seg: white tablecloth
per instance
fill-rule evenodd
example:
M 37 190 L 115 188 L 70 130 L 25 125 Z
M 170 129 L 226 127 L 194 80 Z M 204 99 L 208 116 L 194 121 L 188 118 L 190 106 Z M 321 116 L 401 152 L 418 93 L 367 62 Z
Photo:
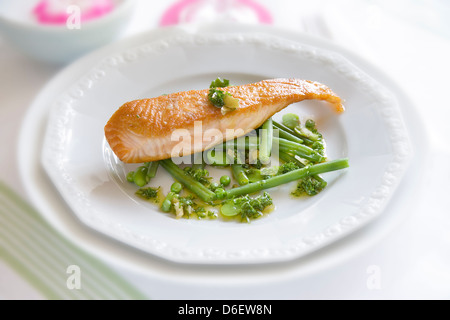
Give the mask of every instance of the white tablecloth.
M 355 249 L 338 263 L 306 275 L 299 275 L 292 269 L 286 271 L 287 276 L 274 282 L 268 287 L 237 288 L 224 286 L 213 292 L 214 284 L 204 286 L 187 282 L 167 281 L 167 277 L 144 277 L 139 273 L 113 266 L 122 275 L 151 298 L 164 299 L 242 298 L 269 299 L 450 299 L 450 205 L 448 196 L 450 176 L 450 128 L 448 121 L 450 114 L 447 101 L 450 47 L 450 23 L 443 18 L 450 7 L 445 1 L 353 1 L 319 1 L 277 0 L 259 1 L 267 7 L 273 16 L 273 24 L 280 27 L 317 34 L 350 49 L 375 65 L 395 80 L 413 102 L 427 133 L 427 161 L 414 169 L 421 172 L 423 182 L 413 187 L 415 197 L 402 196 L 406 203 L 395 204 L 397 219 L 388 221 L 390 228 L 379 227 L 373 234 L 374 242 L 360 250 Z M 27 58 L 0 37 L 0 143 L 3 150 L 0 155 L 0 179 L 25 198 L 24 182 L 20 180 L 16 156 L 17 140 L 25 113 L 40 89 L 59 71 L 58 67 L 40 64 Z M 0 298 L 13 299 L 41 298 L 41 294 L 28 284 L 8 265 L 0 261 Z M 157 27 L 162 13 L 172 1 L 142 1 L 132 23 L 123 36 Z M 158 263 L 158 267 L 169 277 L 173 267 Z

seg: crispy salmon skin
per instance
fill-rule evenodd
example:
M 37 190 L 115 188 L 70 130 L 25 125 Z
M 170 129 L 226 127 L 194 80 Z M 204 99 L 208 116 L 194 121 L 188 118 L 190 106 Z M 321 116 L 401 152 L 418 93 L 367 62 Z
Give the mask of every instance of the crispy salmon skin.
M 230 94 L 239 101 L 239 106 L 236 110 L 223 114 L 220 109 L 213 105 L 208 98 L 209 89 L 178 92 L 153 98 L 136 100 L 125 103 L 111 116 L 104 129 L 106 138 L 111 148 L 120 160 L 126 163 L 139 163 L 160 160 L 172 157 L 175 149 L 178 157 L 205 150 L 215 144 L 244 135 L 261 126 L 264 122 L 275 114 L 289 105 L 304 100 L 316 99 L 329 102 L 337 113 L 342 113 L 344 109 L 341 99 L 331 89 L 324 85 L 314 81 L 295 79 L 272 79 L 250 84 L 220 88 L 221 90 Z M 215 137 L 221 137 L 220 141 L 211 142 L 211 135 L 205 134 L 208 130 L 217 133 Z M 180 149 L 180 137 L 184 137 L 186 145 Z M 185 139 L 186 135 L 190 135 L 191 139 Z

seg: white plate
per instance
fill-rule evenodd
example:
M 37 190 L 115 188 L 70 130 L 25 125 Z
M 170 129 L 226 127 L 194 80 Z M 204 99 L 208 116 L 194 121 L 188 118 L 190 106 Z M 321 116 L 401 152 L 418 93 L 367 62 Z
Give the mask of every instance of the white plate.
M 177 262 L 230 264 L 271 262 L 292 260 L 332 243 L 358 229 L 380 214 L 393 195 L 407 168 L 411 154 L 409 138 L 402 119 L 398 100 L 394 93 L 332 48 L 306 37 L 295 41 L 255 30 L 245 32 L 229 29 L 218 32 L 212 28 L 201 31 L 185 28 L 171 28 L 142 35 L 120 45 L 112 46 L 97 60 L 82 64 L 83 69 L 70 67 L 58 77 L 67 85 L 53 100 L 42 153 L 42 163 L 48 175 L 76 216 L 87 226 L 119 241 L 154 255 Z M 345 100 L 346 112 L 337 118 L 324 104 L 316 102 L 303 102 L 288 109 L 316 119 L 328 143 L 329 158 L 349 157 L 351 167 L 345 171 L 323 175 L 330 185 L 319 196 L 304 200 L 290 199 L 282 189 L 271 190 L 277 209 L 268 216 L 248 224 L 217 220 L 177 220 L 136 199 L 131 185 L 124 181 L 125 168 L 105 147 L 103 128 L 110 115 L 124 102 L 138 98 L 149 97 L 180 90 L 205 88 L 217 76 L 228 78 L 236 85 L 266 78 L 293 77 L 315 80 L 326 84 Z M 166 191 L 171 179 L 160 169 L 157 178 L 152 181 L 152 185 L 163 185 Z

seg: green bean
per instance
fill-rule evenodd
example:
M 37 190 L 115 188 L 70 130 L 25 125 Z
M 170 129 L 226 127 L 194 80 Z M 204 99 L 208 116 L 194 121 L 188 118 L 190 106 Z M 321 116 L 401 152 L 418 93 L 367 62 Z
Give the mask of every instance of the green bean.
M 158 166 L 159 168 L 159 162 L 157 161 L 152 162 L 147 164 L 148 168 L 147 179 L 150 180 L 152 178 L 154 178 L 157 172 Z
M 284 151 L 280 151 L 279 154 L 280 159 L 284 161 L 285 162 L 293 162 L 295 163 L 301 168 L 305 166 L 303 163 L 296 158 L 295 157 L 295 156 L 289 153 Z
M 280 123 L 274 120 L 273 119 L 273 123 L 274 127 L 278 128 L 295 136 L 296 136 L 295 132 L 291 129 Z
M 261 163 L 265 164 L 269 163 L 272 149 L 273 137 L 273 127 L 272 118 L 269 118 L 269 119 L 265 121 L 261 128 L 260 137 L 259 154 L 259 158 L 261 162 Z
M 194 179 L 183 171 L 184 170 L 180 168 L 170 159 L 166 159 L 160 161 L 161 166 L 171 174 L 173 178 L 181 183 L 188 189 L 195 194 L 201 199 L 206 202 L 212 201 L 216 195 L 214 193 L 198 181 Z
M 326 158 L 318 154 L 305 154 L 303 151 L 295 149 L 290 149 L 289 147 L 281 146 L 280 145 L 279 150 L 280 152 L 291 153 L 309 161 L 316 163 L 323 162 L 325 159 Z
M 249 180 L 242 165 L 236 164 L 235 164 L 231 166 L 232 168 L 232 172 L 234 177 L 241 186 L 249 183 Z
M 314 142 L 313 141 L 301 135 L 297 132 L 296 131 L 289 128 L 284 125 L 279 123 L 275 121 L 273 121 L 273 125 L 277 128 L 288 133 L 293 136 L 297 137 L 297 138 L 302 140 L 304 144 L 309 145 L 310 145 Z M 281 134 L 280 137 L 281 139 Z
M 249 149 L 253 150 L 257 150 L 259 147 L 258 139 L 257 138 L 253 140 L 255 141 L 242 140 L 238 139 L 230 140 L 225 143 L 218 145 L 214 148 L 217 150 L 228 150 L 230 149 L 234 151 L 235 149 L 239 151 L 249 150 Z
M 304 142 L 303 140 L 292 134 L 282 129 L 278 128 L 274 129 L 277 130 L 278 130 L 278 137 L 281 138 L 294 142 L 298 143 L 299 144 L 303 144 Z
M 251 194 L 259 191 L 271 188 L 310 176 L 318 175 L 319 174 L 333 171 L 343 169 L 348 167 L 348 158 L 344 158 L 322 163 L 313 165 L 299 169 L 291 171 L 290 172 L 252 183 L 232 189 L 227 191 L 227 198 L 231 199 L 235 197 L 247 194 Z
M 272 138 L 279 146 L 279 150 L 289 153 L 293 153 L 305 159 L 315 162 L 321 162 L 325 160 L 325 158 L 313 149 L 307 146 L 290 141 L 285 139 L 279 138 Z

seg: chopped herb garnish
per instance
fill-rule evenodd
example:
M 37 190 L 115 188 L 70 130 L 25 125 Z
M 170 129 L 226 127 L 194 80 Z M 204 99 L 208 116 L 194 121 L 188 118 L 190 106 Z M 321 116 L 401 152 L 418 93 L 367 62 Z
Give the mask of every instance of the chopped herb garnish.
M 213 81 L 211 83 L 210 88 L 225 87 L 229 86 L 229 80 L 225 79 L 221 79 L 220 76 Z
M 224 98 L 226 94 L 230 95 L 229 94 L 222 91 L 214 88 L 210 88 L 209 91 L 208 98 L 211 103 L 216 107 L 221 108 L 225 105 Z
M 285 164 L 280 165 L 278 169 L 278 174 L 284 174 L 289 172 L 300 168 L 300 166 L 296 163 L 292 161 L 284 163 Z
M 298 181 L 296 189 L 292 192 L 292 195 L 299 197 L 304 195 L 313 196 L 318 194 L 319 193 L 326 187 L 327 183 L 324 181 L 313 176 L 308 176 Z
M 225 114 L 238 108 L 239 104 L 239 100 L 235 98 L 229 93 L 228 93 L 216 88 L 221 88 L 229 86 L 229 80 L 225 79 L 217 78 L 216 80 L 212 81 L 210 87 L 209 91 L 208 96 L 209 101 L 216 107 L 222 109 L 222 114 Z
M 252 198 L 248 195 L 241 196 L 224 202 L 221 208 L 221 213 L 225 216 L 233 216 L 240 215 L 242 220 L 255 219 L 262 216 L 262 211 L 273 203 L 271 196 L 265 191 L 264 194 L 254 198 Z
M 145 188 L 141 188 L 136 191 L 136 195 L 137 195 L 144 199 L 148 200 L 152 200 L 156 201 L 158 196 L 158 193 L 160 189 L 160 187 L 156 188 L 151 187 L 147 187 Z

